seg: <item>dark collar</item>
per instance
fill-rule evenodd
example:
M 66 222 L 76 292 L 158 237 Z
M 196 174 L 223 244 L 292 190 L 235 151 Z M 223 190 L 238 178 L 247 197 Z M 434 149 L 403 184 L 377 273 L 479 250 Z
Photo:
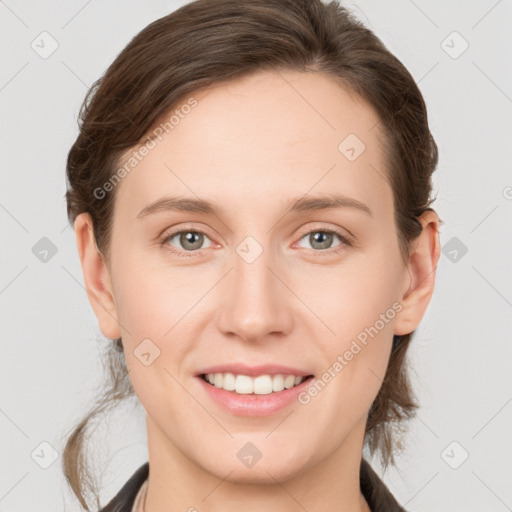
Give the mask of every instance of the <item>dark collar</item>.
M 367 502 L 372 512 L 407 512 L 404 508 L 399 505 L 388 488 L 366 460 L 362 457 L 360 472 L 360 483 L 361 491 Z
M 406 512 L 406 510 L 400 506 L 384 483 L 376 473 L 367 461 L 363 458 L 361 461 L 360 476 L 360 485 L 362 493 L 372 511 L 373 512 Z M 120 490 L 100 512 L 131 512 L 136 496 L 140 488 L 149 475 L 149 462 L 146 462 L 138 468 Z

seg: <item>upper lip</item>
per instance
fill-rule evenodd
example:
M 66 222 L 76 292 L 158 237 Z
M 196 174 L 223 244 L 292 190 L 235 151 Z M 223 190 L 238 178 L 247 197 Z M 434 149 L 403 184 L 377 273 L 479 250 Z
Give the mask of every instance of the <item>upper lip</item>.
M 204 374 L 221 373 L 232 373 L 238 375 L 256 376 L 265 375 L 275 375 L 279 374 L 305 377 L 313 374 L 309 372 L 295 368 L 281 365 L 271 364 L 252 366 L 247 365 L 243 363 L 230 363 L 228 364 L 221 364 L 204 368 L 195 375 L 199 376 Z

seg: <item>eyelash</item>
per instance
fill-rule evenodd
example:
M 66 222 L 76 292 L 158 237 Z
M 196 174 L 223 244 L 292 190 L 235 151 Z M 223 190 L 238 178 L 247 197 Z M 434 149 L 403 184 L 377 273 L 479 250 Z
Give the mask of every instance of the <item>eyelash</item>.
M 318 250 L 310 249 L 320 256 L 332 255 L 341 252 L 345 247 L 349 247 L 353 245 L 352 239 L 339 231 L 332 229 L 315 228 L 304 233 L 300 237 L 298 241 L 302 240 L 306 236 L 318 232 L 332 234 L 336 235 L 340 238 L 341 242 L 339 245 L 331 249 Z M 166 245 L 166 249 L 170 251 L 171 253 L 180 257 L 194 257 L 198 256 L 201 250 L 200 249 L 193 251 L 181 251 L 166 243 L 169 240 L 182 233 L 188 233 L 190 232 L 204 235 L 209 238 L 207 234 L 202 231 L 190 228 L 190 229 L 185 228 L 185 229 L 178 230 L 170 233 L 166 233 L 159 243 L 162 246 Z

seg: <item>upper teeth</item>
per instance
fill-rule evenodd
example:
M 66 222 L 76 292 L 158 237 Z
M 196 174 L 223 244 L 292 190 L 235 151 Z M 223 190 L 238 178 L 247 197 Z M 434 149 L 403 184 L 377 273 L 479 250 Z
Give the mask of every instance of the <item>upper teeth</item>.
M 273 376 L 267 375 L 258 376 L 254 378 L 244 375 L 235 375 L 231 373 L 211 373 L 206 375 L 206 380 L 217 387 L 230 391 L 234 391 L 240 394 L 269 394 L 273 392 L 278 392 L 284 389 L 289 389 L 302 382 L 306 378 L 299 376 L 278 374 Z

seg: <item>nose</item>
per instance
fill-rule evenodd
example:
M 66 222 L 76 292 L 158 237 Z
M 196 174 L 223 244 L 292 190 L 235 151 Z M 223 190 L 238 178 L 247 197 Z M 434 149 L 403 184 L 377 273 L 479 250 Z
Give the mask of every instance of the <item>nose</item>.
M 249 262 L 236 253 L 234 257 L 234 267 L 225 280 L 223 292 L 225 299 L 219 312 L 218 321 L 219 328 L 224 334 L 238 337 L 248 342 L 257 342 L 269 337 L 281 337 L 291 331 L 293 324 L 293 316 L 290 302 L 294 296 L 284 283 L 286 280 L 269 256 L 269 251 L 264 250 L 254 261 Z

